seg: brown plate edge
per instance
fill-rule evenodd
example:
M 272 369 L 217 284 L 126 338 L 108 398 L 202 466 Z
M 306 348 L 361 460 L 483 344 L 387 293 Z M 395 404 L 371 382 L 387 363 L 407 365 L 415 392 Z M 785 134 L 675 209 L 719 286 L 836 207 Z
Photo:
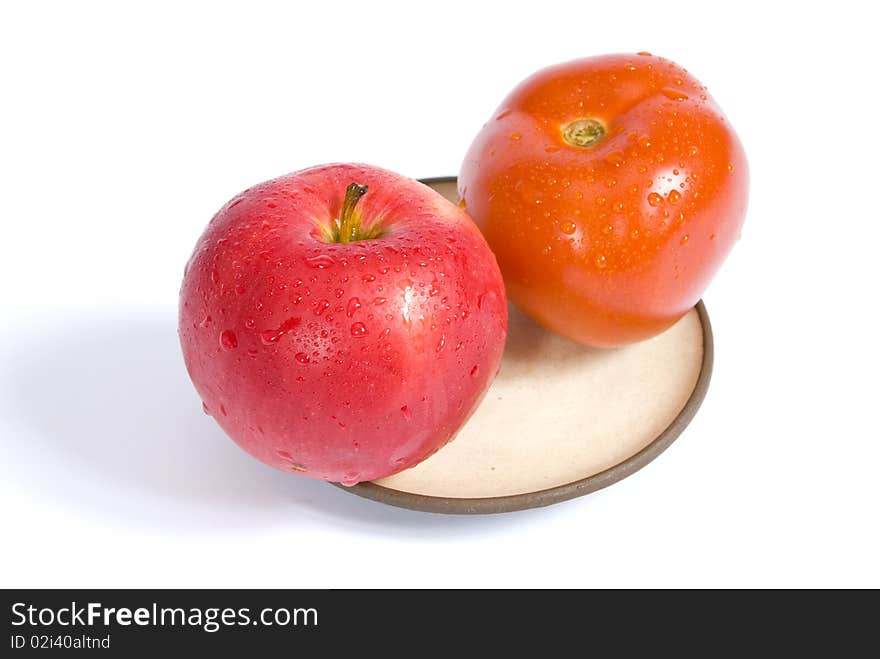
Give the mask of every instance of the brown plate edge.
M 703 355 L 700 373 L 694 388 L 683 408 L 671 423 L 658 437 L 636 454 L 601 472 L 567 484 L 534 492 L 496 497 L 474 498 L 460 498 L 438 497 L 409 493 L 368 482 L 364 482 L 353 486 L 334 485 L 350 493 L 388 505 L 424 512 L 451 514 L 495 514 L 541 507 L 565 501 L 600 490 L 633 474 L 652 461 L 670 446 L 689 424 L 704 400 L 711 378 L 714 360 L 714 343 L 711 323 L 704 303 L 701 299 L 695 306 L 701 322 L 703 342 Z M 455 181 L 455 177 L 438 177 L 420 180 L 425 184 Z

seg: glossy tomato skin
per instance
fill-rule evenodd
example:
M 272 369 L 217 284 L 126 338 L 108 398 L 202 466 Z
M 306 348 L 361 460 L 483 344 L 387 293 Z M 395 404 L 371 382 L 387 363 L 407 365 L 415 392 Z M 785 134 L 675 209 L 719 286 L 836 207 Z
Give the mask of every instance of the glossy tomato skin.
M 675 63 L 646 53 L 586 58 L 544 69 L 521 83 L 503 102 L 469 148 L 459 175 L 459 195 L 497 256 L 511 300 L 530 317 L 554 331 L 587 345 L 609 347 L 646 339 L 669 327 L 695 304 L 740 235 L 747 205 L 748 163 L 739 138 L 703 85 Z M 563 128 L 584 117 L 600 120 L 607 132 L 593 147 L 574 146 L 563 138 Z
M 494 258 L 478 229 L 462 210 L 422 184 L 381 169 L 363 165 L 332 165 L 305 170 L 257 185 L 234 198 L 219 211 L 201 236 L 186 269 L 180 296 L 179 333 L 186 366 L 207 411 L 239 445 L 261 461 L 285 471 L 348 484 L 382 477 L 416 464 L 445 444 L 471 414 L 498 371 L 506 334 L 507 310 L 503 282 Z M 343 192 L 352 181 L 369 186 L 358 206 L 366 221 L 381 220 L 385 229 L 382 237 L 343 244 L 325 242 L 320 229 L 338 218 Z

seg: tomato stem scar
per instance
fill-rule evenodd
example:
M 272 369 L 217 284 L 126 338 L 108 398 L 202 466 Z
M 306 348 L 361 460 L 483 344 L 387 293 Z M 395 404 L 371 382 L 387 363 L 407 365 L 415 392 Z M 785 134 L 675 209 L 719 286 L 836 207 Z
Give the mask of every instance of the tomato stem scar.
M 570 145 L 578 147 L 591 147 L 596 145 L 602 138 L 606 132 L 604 124 L 598 120 L 593 118 L 582 118 L 572 122 L 562 128 L 563 139 Z

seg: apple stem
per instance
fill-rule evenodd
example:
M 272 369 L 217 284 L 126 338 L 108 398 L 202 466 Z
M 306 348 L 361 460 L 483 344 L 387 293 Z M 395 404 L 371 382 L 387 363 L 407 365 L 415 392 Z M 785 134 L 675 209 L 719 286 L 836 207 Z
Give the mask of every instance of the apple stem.
M 360 213 L 355 214 L 355 207 L 362 196 L 366 194 L 368 186 L 352 182 L 347 186 L 338 223 L 339 234 L 338 235 L 338 242 L 345 243 L 360 240 Z

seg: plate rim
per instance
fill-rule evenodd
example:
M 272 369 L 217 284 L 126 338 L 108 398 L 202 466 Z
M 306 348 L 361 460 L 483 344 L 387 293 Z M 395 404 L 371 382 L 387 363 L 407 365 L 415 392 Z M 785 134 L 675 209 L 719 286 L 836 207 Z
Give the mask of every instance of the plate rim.
M 651 442 L 639 451 L 620 462 L 600 472 L 569 483 L 531 492 L 491 497 L 452 498 L 411 493 L 382 486 L 372 482 L 362 482 L 350 487 L 337 483 L 331 483 L 349 493 L 368 499 L 396 507 L 425 512 L 448 514 L 493 514 L 511 512 L 547 506 L 589 494 L 609 486 L 635 473 L 651 462 L 669 447 L 690 423 L 705 398 L 711 378 L 714 361 L 714 342 L 711 324 L 705 304 L 701 298 L 695 306 L 702 326 L 703 352 L 700 372 L 691 394 L 680 411 L 668 426 Z M 424 184 L 456 182 L 456 177 L 432 177 L 418 180 Z

